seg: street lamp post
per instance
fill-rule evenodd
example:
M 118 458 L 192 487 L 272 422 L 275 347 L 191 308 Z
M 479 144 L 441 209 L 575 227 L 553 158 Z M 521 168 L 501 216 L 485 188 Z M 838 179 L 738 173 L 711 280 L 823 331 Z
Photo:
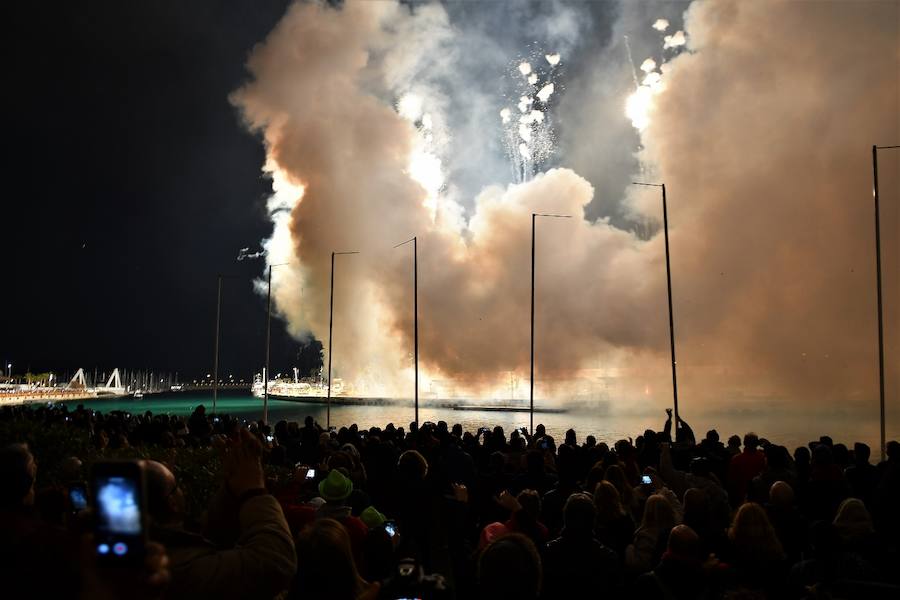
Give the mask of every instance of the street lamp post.
M 675 438 L 677 441 L 677 435 L 679 418 L 675 343 L 671 275 L 669 243 L 667 212 L 667 200 L 665 183 L 661 184 L 637 182 L 631 182 L 635 185 L 661 188 L 662 194 L 663 217 L 666 263 L 667 287 L 667 295 L 670 339 L 671 367 L 672 371 L 673 391 L 673 404 L 675 420 Z
M 333 330 L 333 310 L 334 288 L 334 268 L 336 255 L 345 255 L 360 254 L 357 250 L 347 252 L 332 252 L 331 257 L 330 297 L 329 320 L 328 364 L 327 379 L 327 397 L 326 420 L 326 428 L 330 429 L 331 386 Z
M 418 372 L 418 321 L 417 298 L 417 236 L 411 239 L 396 245 L 395 248 L 406 244 L 412 242 L 414 251 L 413 254 L 414 311 L 414 406 L 414 420 L 418 428 L 419 420 L 419 395 Z
M 219 348 L 220 324 L 221 301 L 222 283 L 223 277 L 219 273 L 217 280 L 217 297 L 216 320 L 214 351 L 214 369 L 213 392 L 213 413 L 216 414 L 216 409 L 218 386 L 218 370 Z
M 532 436 L 534 432 L 534 362 L 535 334 L 535 272 L 536 238 L 535 234 L 536 228 L 536 217 L 561 218 L 571 218 L 570 215 L 542 214 L 532 213 L 531 259 L 531 297 L 530 320 L 530 393 L 529 391 L 530 405 L 529 411 L 530 421 L 529 431 Z
M 872 145 L 873 191 L 875 215 L 876 276 L 877 313 L 878 335 L 879 377 L 880 421 L 880 433 L 881 455 L 882 461 L 886 459 L 885 405 L 885 383 L 884 360 L 882 286 L 881 263 L 880 218 L 880 206 L 877 163 L 877 150 L 900 149 L 900 145 L 886 146 Z
M 265 366 L 263 379 L 264 381 L 264 396 L 263 419 L 264 424 L 268 424 L 268 380 L 270 368 L 270 342 L 271 320 L 271 292 L 272 270 L 274 267 L 283 266 L 289 263 L 281 263 L 277 264 L 270 264 L 268 270 L 267 299 L 266 339 L 265 360 Z

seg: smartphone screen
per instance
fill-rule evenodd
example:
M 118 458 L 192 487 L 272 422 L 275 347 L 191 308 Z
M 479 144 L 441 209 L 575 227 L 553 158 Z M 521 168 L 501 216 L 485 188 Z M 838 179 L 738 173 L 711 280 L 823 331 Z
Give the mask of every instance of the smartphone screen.
M 310 468 L 307 472 L 306 477 L 306 479 L 314 479 L 316 474 L 316 472 L 314 468 Z
M 132 563 L 143 558 L 146 529 L 143 471 L 138 462 L 110 462 L 96 464 L 92 477 L 93 497 L 95 504 L 95 549 L 98 559 L 108 564 L 119 564 Z
M 642 478 L 642 483 L 647 485 L 652 484 L 652 480 L 650 476 L 648 475 L 643 475 Z
M 69 487 L 69 497 L 73 510 L 77 512 L 87 508 L 87 492 L 85 486 L 80 484 L 75 484 Z
M 384 524 L 385 531 L 387 532 L 390 537 L 394 537 L 396 533 L 396 527 L 394 521 L 386 521 Z

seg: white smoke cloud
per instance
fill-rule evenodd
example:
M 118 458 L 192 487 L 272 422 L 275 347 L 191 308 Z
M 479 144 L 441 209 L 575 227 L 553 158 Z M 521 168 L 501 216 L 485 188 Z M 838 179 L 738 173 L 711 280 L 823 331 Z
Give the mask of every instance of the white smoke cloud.
M 554 116 L 535 109 L 533 91 L 507 96 L 509 106 L 482 88 L 488 76 L 467 87 L 462 63 L 470 56 L 445 50 L 477 34 L 452 28 L 442 6 L 430 5 L 414 11 L 391 3 L 345 3 L 342 8 L 296 4 L 248 63 L 253 80 L 234 95 L 250 126 L 263 136 L 276 199 L 271 202 L 275 233 L 265 246 L 269 262 L 292 261 L 275 284 L 276 304 L 294 332 L 311 331 L 322 339 L 327 329 L 328 259 L 332 250 L 362 250 L 343 263 L 336 281 L 335 311 L 341 315 L 338 366 L 355 380 L 381 381 L 391 392 L 407 389 L 412 326 L 409 256 L 390 244 L 419 236 L 420 338 L 423 365 L 431 377 L 456 377 L 475 390 L 500 373 L 527 365 L 530 216 L 531 212 L 559 212 L 576 218 L 538 224 L 538 377 L 564 377 L 600 359 L 641 368 L 635 378 L 665 380 L 666 334 L 664 261 L 658 227 L 639 232 L 581 218 L 594 198 L 594 186 L 570 169 L 551 169 L 521 184 L 487 186 L 471 197 L 459 194 L 458 166 L 484 150 L 503 123 L 517 135 L 513 149 L 525 161 L 534 161 L 534 126 Z M 811 235 L 796 231 L 799 198 L 828 202 L 852 196 L 860 181 L 833 171 L 855 163 L 840 152 L 811 142 L 825 121 L 840 148 L 858 147 L 877 122 L 896 123 L 896 113 L 884 109 L 896 95 L 896 82 L 872 91 L 877 104 L 863 126 L 822 116 L 844 115 L 845 100 L 831 99 L 831 89 L 865 89 L 853 83 L 894 69 L 898 54 L 883 29 L 886 8 L 870 7 L 843 29 L 849 8 L 833 7 L 812 16 L 802 5 L 779 4 L 750 9 L 725 0 L 693 6 L 683 29 L 664 39 L 666 49 L 683 47 L 690 35 L 692 51 L 646 73 L 631 118 L 640 118 L 642 177 L 669 185 L 675 302 L 688 398 L 714 397 L 726 384 L 709 375 L 736 364 L 727 386 L 747 383 L 792 390 L 815 380 L 817 393 L 848 373 L 855 375 L 834 389 L 847 391 L 859 386 L 860 331 L 869 326 L 856 294 L 834 294 L 831 279 L 811 272 L 813 248 L 844 272 L 857 264 L 858 251 L 839 256 L 837 248 L 854 247 L 838 217 L 820 223 L 839 243 L 824 247 Z M 601 57 L 617 67 L 598 71 L 576 94 L 543 80 L 546 98 L 577 98 L 579 110 L 565 106 L 572 130 L 616 127 L 631 78 L 616 35 L 615 42 Z M 828 337 L 848 341 L 845 349 L 830 352 L 848 366 L 843 371 L 819 363 L 814 370 L 793 359 L 795 323 L 841 323 L 843 310 L 852 315 Z M 833 191 L 822 183 L 811 196 L 794 182 L 803 164 L 775 119 L 816 149 L 821 181 L 839 181 Z M 658 191 L 632 188 L 626 197 L 612 200 L 646 222 L 659 223 Z M 540 60 L 521 72 L 522 54 L 501 56 L 521 84 L 536 85 L 546 74 Z M 799 47 L 822 56 L 823 63 L 798 74 L 783 58 Z M 559 160 L 589 154 L 596 137 L 579 134 Z M 768 72 L 804 83 L 791 96 L 765 80 Z M 771 30 L 772 48 L 728 43 Z M 748 89 L 766 108 L 748 120 Z M 463 89 L 470 104 L 454 105 L 445 89 Z M 804 345 L 829 345 L 829 338 L 803 332 Z M 470 153 L 443 153 L 461 138 L 470 142 Z M 841 66 L 851 48 L 864 74 Z M 570 12 L 547 32 L 574 27 Z M 838 212 L 849 224 L 857 218 L 845 201 Z M 851 45 L 873 27 L 872 44 Z M 822 39 L 843 42 L 823 53 Z M 486 173 L 498 176 L 491 159 L 484 159 Z M 493 129 L 469 114 L 483 113 Z M 495 48 L 487 39 L 478 50 Z M 541 73 L 534 84 L 525 77 Z
M 249 247 L 241 248 L 236 259 L 238 261 L 248 260 L 257 258 L 265 256 L 265 252 L 260 250 L 261 251 L 251 252 Z

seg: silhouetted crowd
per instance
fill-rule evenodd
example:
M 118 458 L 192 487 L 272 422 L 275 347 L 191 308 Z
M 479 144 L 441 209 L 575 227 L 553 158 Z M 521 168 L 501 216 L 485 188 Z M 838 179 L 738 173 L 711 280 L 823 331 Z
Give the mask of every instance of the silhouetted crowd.
M 553 439 L 540 424 L 534 431 L 481 428 L 474 432 L 444 422 L 326 430 L 309 417 L 303 423 L 280 421 L 272 426 L 197 409 L 190 417 L 97 411 L 57 405 L 0 409 L 0 562 L 4 597 L 293 598 L 352 600 L 415 598 L 553 599 L 618 598 L 900 598 L 900 442 L 888 443 L 887 460 L 872 465 L 870 447 L 859 442 L 850 447 L 825 436 L 793 451 L 750 433 L 722 442 L 714 429 L 699 441 L 687 423 L 669 414 L 662 427 L 610 445 L 570 429 L 562 440 Z M 150 525 L 146 561 L 133 569 L 106 569 L 92 561 L 89 508 L 72 507 L 70 489 L 85 481 L 90 463 L 120 456 L 143 457 Z M 187 508 L 203 491 L 199 482 L 205 472 L 216 484 L 198 515 Z M 39 447 L 46 431 L 66 432 L 53 447 Z M 179 464 L 202 457 L 190 471 Z

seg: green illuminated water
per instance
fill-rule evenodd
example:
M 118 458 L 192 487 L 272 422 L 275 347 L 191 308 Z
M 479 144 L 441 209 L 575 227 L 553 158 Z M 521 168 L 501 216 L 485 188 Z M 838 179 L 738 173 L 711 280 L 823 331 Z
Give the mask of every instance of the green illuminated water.
M 835 441 L 850 445 L 857 441 L 868 443 L 876 456 L 880 445 L 877 414 L 837 413 L 820 413 L 816 415 L 761 410 L 725 412 L 710 414 L 684 415 L 700 440 L 708 429 L 716 428 L 724 442 L 730 435 L 754 431 L 771 440 L 792 448 L 806 444 L 824 434 L 831 435 Z M 585 411 L 557 414 L 535 414 L 535 424 L 543 423 L 551 435 L 560 440 L 570 427 L 575 428 L 581 441 L 588 434 L 610 444 L 619 439 L 635 437 L 648 428 L 662 429 L 665 414 L 624 414 L 613 409 L 612 414 Z M 85 407 L 105 412 L 119 410 L 134 413 L 148 411 L 188 416 L 198 404 L 204 404 L 209 412 L 212 408 L 212 392 L 185 392 L 148 395 L 141 399 L 127 398 L 84 401 Z M 355 423 L 361 427 L 384 426 L 389 422 L 406 427 L 415 418 L 411 401 L 408 405 L 376 406 L 359 405 L 331 407 L 331 424 L 339 428 Z M 459 423 L 472 432 L 482 426 L 500 425 L 507 431 L 529 425 L 529 414 L 485 411 L 459 411 L 450 409 L 420 407 L 420 421 L 445 421 L 450 424 Z M 269 423 L 285 420 L 302 421 L 308 414 L 324 426 L 326 421 L 326 405 L 269 399 Z M 219 393 L 216 410 L 250 420 L 262 418 L 263 401 L 244 391 L 224 391 Z M 888 440 L 900 438 L 900 422 L 888 420 Z

